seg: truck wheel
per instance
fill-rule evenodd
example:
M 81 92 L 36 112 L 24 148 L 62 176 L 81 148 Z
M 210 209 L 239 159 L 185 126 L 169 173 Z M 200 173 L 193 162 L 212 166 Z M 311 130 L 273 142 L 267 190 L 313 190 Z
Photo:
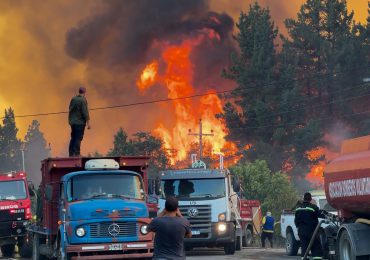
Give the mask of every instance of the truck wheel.
M 288 256 L 296 256 L 298 252 L 299 246 L 298 242 L 295 238 L 293 233 L 290 231 L 288 231 L 286 235 L 286 252 Z
M 234 255 L 236 250 L 236 244 L 234 241 L 233 243 L 229 243 L 224 246 L 224 251 L 226 255 Z
M 246 228 L 245 233 L 244 237 L 243 235 L 243 242 L 242 240 L 243 244 L 242 242 L 243 247 L 250 247 L 252 245 L 253 241 L 253 233 L 251 229 L 250 228 Z
M 29 238 L 29 236 L 27 240 L 27 236 L 25 236 L 18 242 L 19 252 L 20 256 L 24 258 L 28 258 L 32 257 L 32 252 L 33 248 L 32 239 Z
M 355 254 L 353 250 L 354 247 L 349 236 L 348 232 L 345 230 L 340 234 L 339 243 L 339 260 L 356 260 L 356 258 Z
M 45 256 L 40 254 L 40 235 L 36 233 L 33 235 L 32 244 L 32 260 L 43 260 L 47 258 Z
M 3 256 L 5 257 L 9 257 L 13 256 L 15 248 L 15 244 L 9 244 L 1 246 L 1 251 Z
M 242 237 L 238 236 L 237 238 L 236 236 L 236 242 L 235 240 L 236 244 L 236 251 L 241 251 L 242 249 Z
M 320 230 L 320 232 L 319 236 L 320 242 L 322 249 L 324 259 L 329 259 L 329 251 L 328 247 L 327 238 L 324 230 Z

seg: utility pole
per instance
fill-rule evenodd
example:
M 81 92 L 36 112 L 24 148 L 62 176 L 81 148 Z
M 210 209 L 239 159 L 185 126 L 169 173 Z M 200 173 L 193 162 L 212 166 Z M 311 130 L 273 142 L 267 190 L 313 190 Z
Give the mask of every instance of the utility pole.
M 203 140 L 203 136 L 214 136 L 213 130 L 211 130 L 211 133 L 203 133 L 202 124 L 202 119 L 199 119 L 199 133 L 194 133 L 190 132 L 193 130 L 189 129 L 188 135 L 198 136 L 199 138 L 199 154 L 200 160 L 202 160 L 203 146 L 202 142 Z

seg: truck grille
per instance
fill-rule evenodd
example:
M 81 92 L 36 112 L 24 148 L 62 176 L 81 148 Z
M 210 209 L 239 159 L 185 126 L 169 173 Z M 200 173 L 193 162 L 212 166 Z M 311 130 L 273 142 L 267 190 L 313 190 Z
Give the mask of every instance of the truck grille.
M 137 223 L 133 222 L 104 222 L 102 223 L 96 223 L 90 224 L 90 237 L 93 238 L 97 238 L 118 237 L 130 237 L 137 236 Z
M 200 235 L 192 235 L 195 237 L 203 237 L 205 233 L 207 234 L 211 233 L 211 206 L 209 205 L 193 205 L 195 206 L 189 205 L 191 206 L 180 206 L 180 211 L 182 215 L 186 218 L 187 218 L 191 225 L 192 230 L 198 230 L 200 231 Z M 192 214 L 188 212 L 192 210 L 195 209 L 197 213 L 194 217 Z

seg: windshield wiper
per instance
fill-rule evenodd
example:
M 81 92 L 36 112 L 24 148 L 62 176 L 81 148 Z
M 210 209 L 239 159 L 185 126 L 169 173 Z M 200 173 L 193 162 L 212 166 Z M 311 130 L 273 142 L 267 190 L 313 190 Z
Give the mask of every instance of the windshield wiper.
M 91 196 L 85 199 L 88 199 L 86 200 L 91 199 L 103 197 L 107 197 L 109 195 L 107 194 L 96 194 Z
M 118 194 L 109 194 L 108 197 L 118 198 L 127 199 L 136 199 L 135 197 L 131 197 L 126 195 Z

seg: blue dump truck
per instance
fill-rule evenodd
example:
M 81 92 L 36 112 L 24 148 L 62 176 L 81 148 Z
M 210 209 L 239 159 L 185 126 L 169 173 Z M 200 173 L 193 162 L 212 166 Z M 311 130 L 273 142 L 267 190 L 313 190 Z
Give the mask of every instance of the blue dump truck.
M 153 254 L 153 235 L 147 231 L 147 226 L 150 221 L 146 202 L 147 182 L 146 169 L 149 157 L 120 157 L 95 159 L 76 157 L 70 158 L 50 158 L 42 161 L 42 181 L 39 188 L 37 211 L 37 221 L 28 227 L 28 231 L 33 238 L 33 260 L 47 259 L 49 258 L 61 260 L 68 259 L 116 259 L 135 258 L 140 259 L 151 258 Z

